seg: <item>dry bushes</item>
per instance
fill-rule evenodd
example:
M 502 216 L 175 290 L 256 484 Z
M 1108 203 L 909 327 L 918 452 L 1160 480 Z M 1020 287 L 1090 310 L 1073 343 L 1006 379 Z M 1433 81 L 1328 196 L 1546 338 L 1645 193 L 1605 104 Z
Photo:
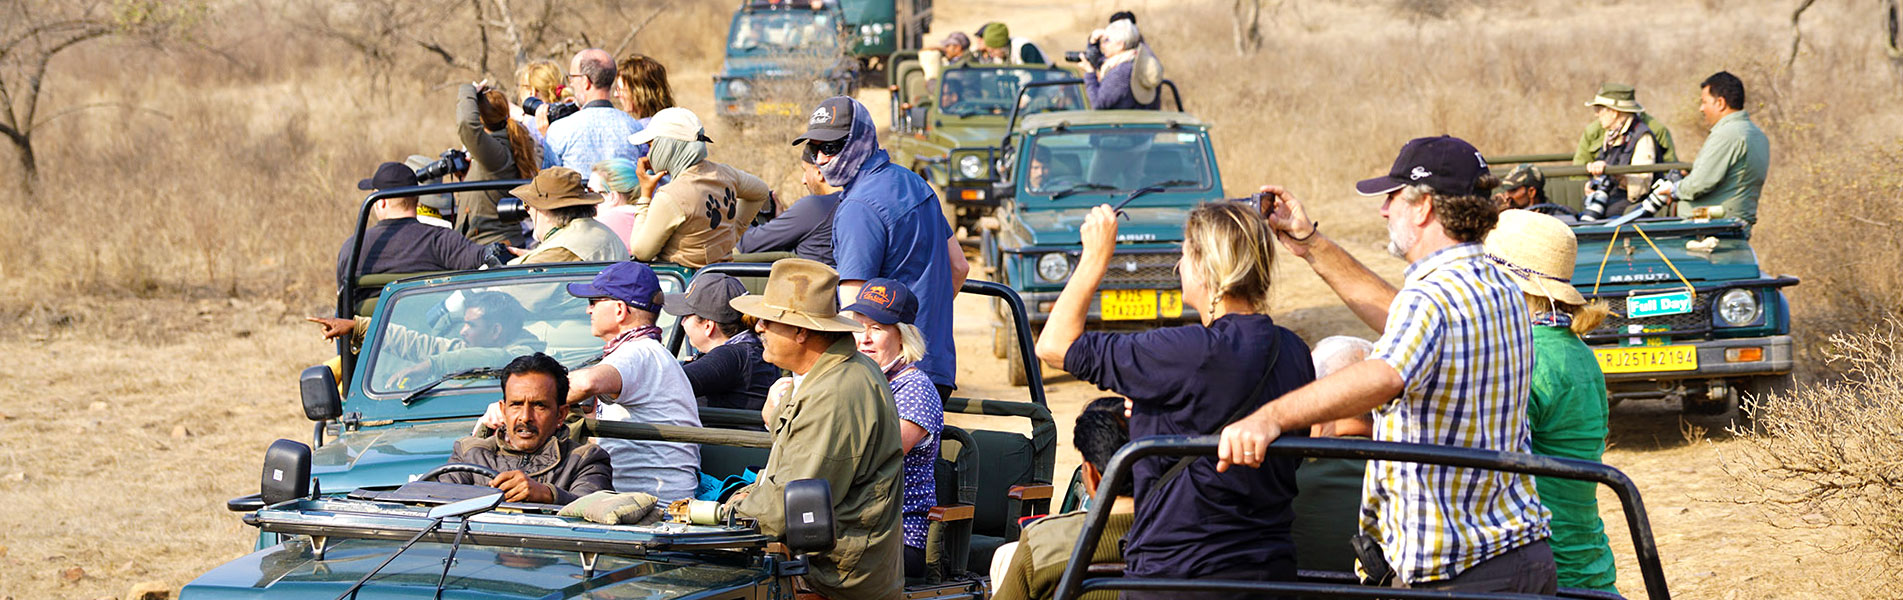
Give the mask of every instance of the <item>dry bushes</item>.
M 1853 542 L 1841 547 L 1824 548 L 1873 566 L 1863 572 L 1884 574 L 1867 583 L 1896 591 L 1903 581 L 1894 567 L 1903 563 L 1903 322 L 1892 316 L 1876 327 L 1831 337 L 1839 353 L 1830 357 L 1844 377 L 1765 400 L 1754 415 L 1766 432 L 1763 436 L 1735 430 L 1741 441 L 1722 450 L 1723 468 L 1739 485 L 1735 501 L 1760 507 L 1772 523 L 1789 529 L 1810 530 L 1834 527 L 1851 529 Z

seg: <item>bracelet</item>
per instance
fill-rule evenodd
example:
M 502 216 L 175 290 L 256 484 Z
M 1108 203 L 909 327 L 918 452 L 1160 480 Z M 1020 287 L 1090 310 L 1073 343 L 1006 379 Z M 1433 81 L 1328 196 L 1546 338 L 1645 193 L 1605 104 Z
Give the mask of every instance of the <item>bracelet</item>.
M 1309 235 L 1303 237 L 1297 238 L 1293 236 L 1289 236 L 1289 240 L 1299 243 L 1306 243 L 1316 235 L 1319 231 L 1320 221 L 1314 221 L 1311 225 L 1311 231 Z

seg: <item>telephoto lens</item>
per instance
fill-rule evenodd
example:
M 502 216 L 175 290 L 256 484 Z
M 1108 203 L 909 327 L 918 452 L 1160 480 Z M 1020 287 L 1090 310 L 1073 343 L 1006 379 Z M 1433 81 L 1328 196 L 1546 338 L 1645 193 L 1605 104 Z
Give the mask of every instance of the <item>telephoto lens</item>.
M 526 205 L 518 198 L 510 196 L 501 198 L 497 201 L 496 210 L 498 220 L 505 223 L 517 223 L 527 218 Z

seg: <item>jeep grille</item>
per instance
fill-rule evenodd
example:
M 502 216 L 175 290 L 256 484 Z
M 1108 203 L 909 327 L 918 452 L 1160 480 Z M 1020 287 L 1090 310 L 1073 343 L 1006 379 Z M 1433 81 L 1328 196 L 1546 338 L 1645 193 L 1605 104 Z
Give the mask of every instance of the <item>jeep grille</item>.
M 1717 297 L 1717 293 L 1699 293 L 1694 301 L 1693 311 L 1686 313 L 1633 319 L 1623 316 L 1626 312 L 1626 296 L 1601 298 L 1608 302 L 1611 313 L 1600 327 L 1594 330 L 1591 334 L 1628 336 L 1627 325 L 1636 324 L 1646 326 L 1667 326 L 1673 332 L 1708 331 L 1711 326 L 1712 318 L 1710 305 L 1712 300 Z
M 1180 286 L 1180 280 L 1175 271 L 1175 265 L 1181 253 L 1169 252 L 1116 253 L 1111 259 L 1102 284 L 1103 288 L 1138 288 L 1175 289 Z

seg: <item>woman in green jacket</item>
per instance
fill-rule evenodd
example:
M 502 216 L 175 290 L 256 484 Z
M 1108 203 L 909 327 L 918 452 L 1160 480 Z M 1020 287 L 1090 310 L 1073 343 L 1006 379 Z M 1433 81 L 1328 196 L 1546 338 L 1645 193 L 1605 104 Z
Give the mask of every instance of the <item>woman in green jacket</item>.
M 1556 218 L 1523 210 L 1506 210 L 1483 244 L 1488 258 L 1522 288 L 1534 326 L 1535 364 L 1528 407 L 1532 451 L 1542 455 L 1600 461 L 1606 445 L 1608 409 L 1606 384 L 1595 357 L 1578 336 L 1596 328 L 1607 314 L 1603 303 L 1588 304 L 1571 283 L 1578 243 L 1570 228 Z M 1561 587 L 1616 592 L 1614 563 L 1597 505 L 1595 483 L 1537 476 L 1535 484 L 1541 500 L 1553 513 L 1551 542 Z

